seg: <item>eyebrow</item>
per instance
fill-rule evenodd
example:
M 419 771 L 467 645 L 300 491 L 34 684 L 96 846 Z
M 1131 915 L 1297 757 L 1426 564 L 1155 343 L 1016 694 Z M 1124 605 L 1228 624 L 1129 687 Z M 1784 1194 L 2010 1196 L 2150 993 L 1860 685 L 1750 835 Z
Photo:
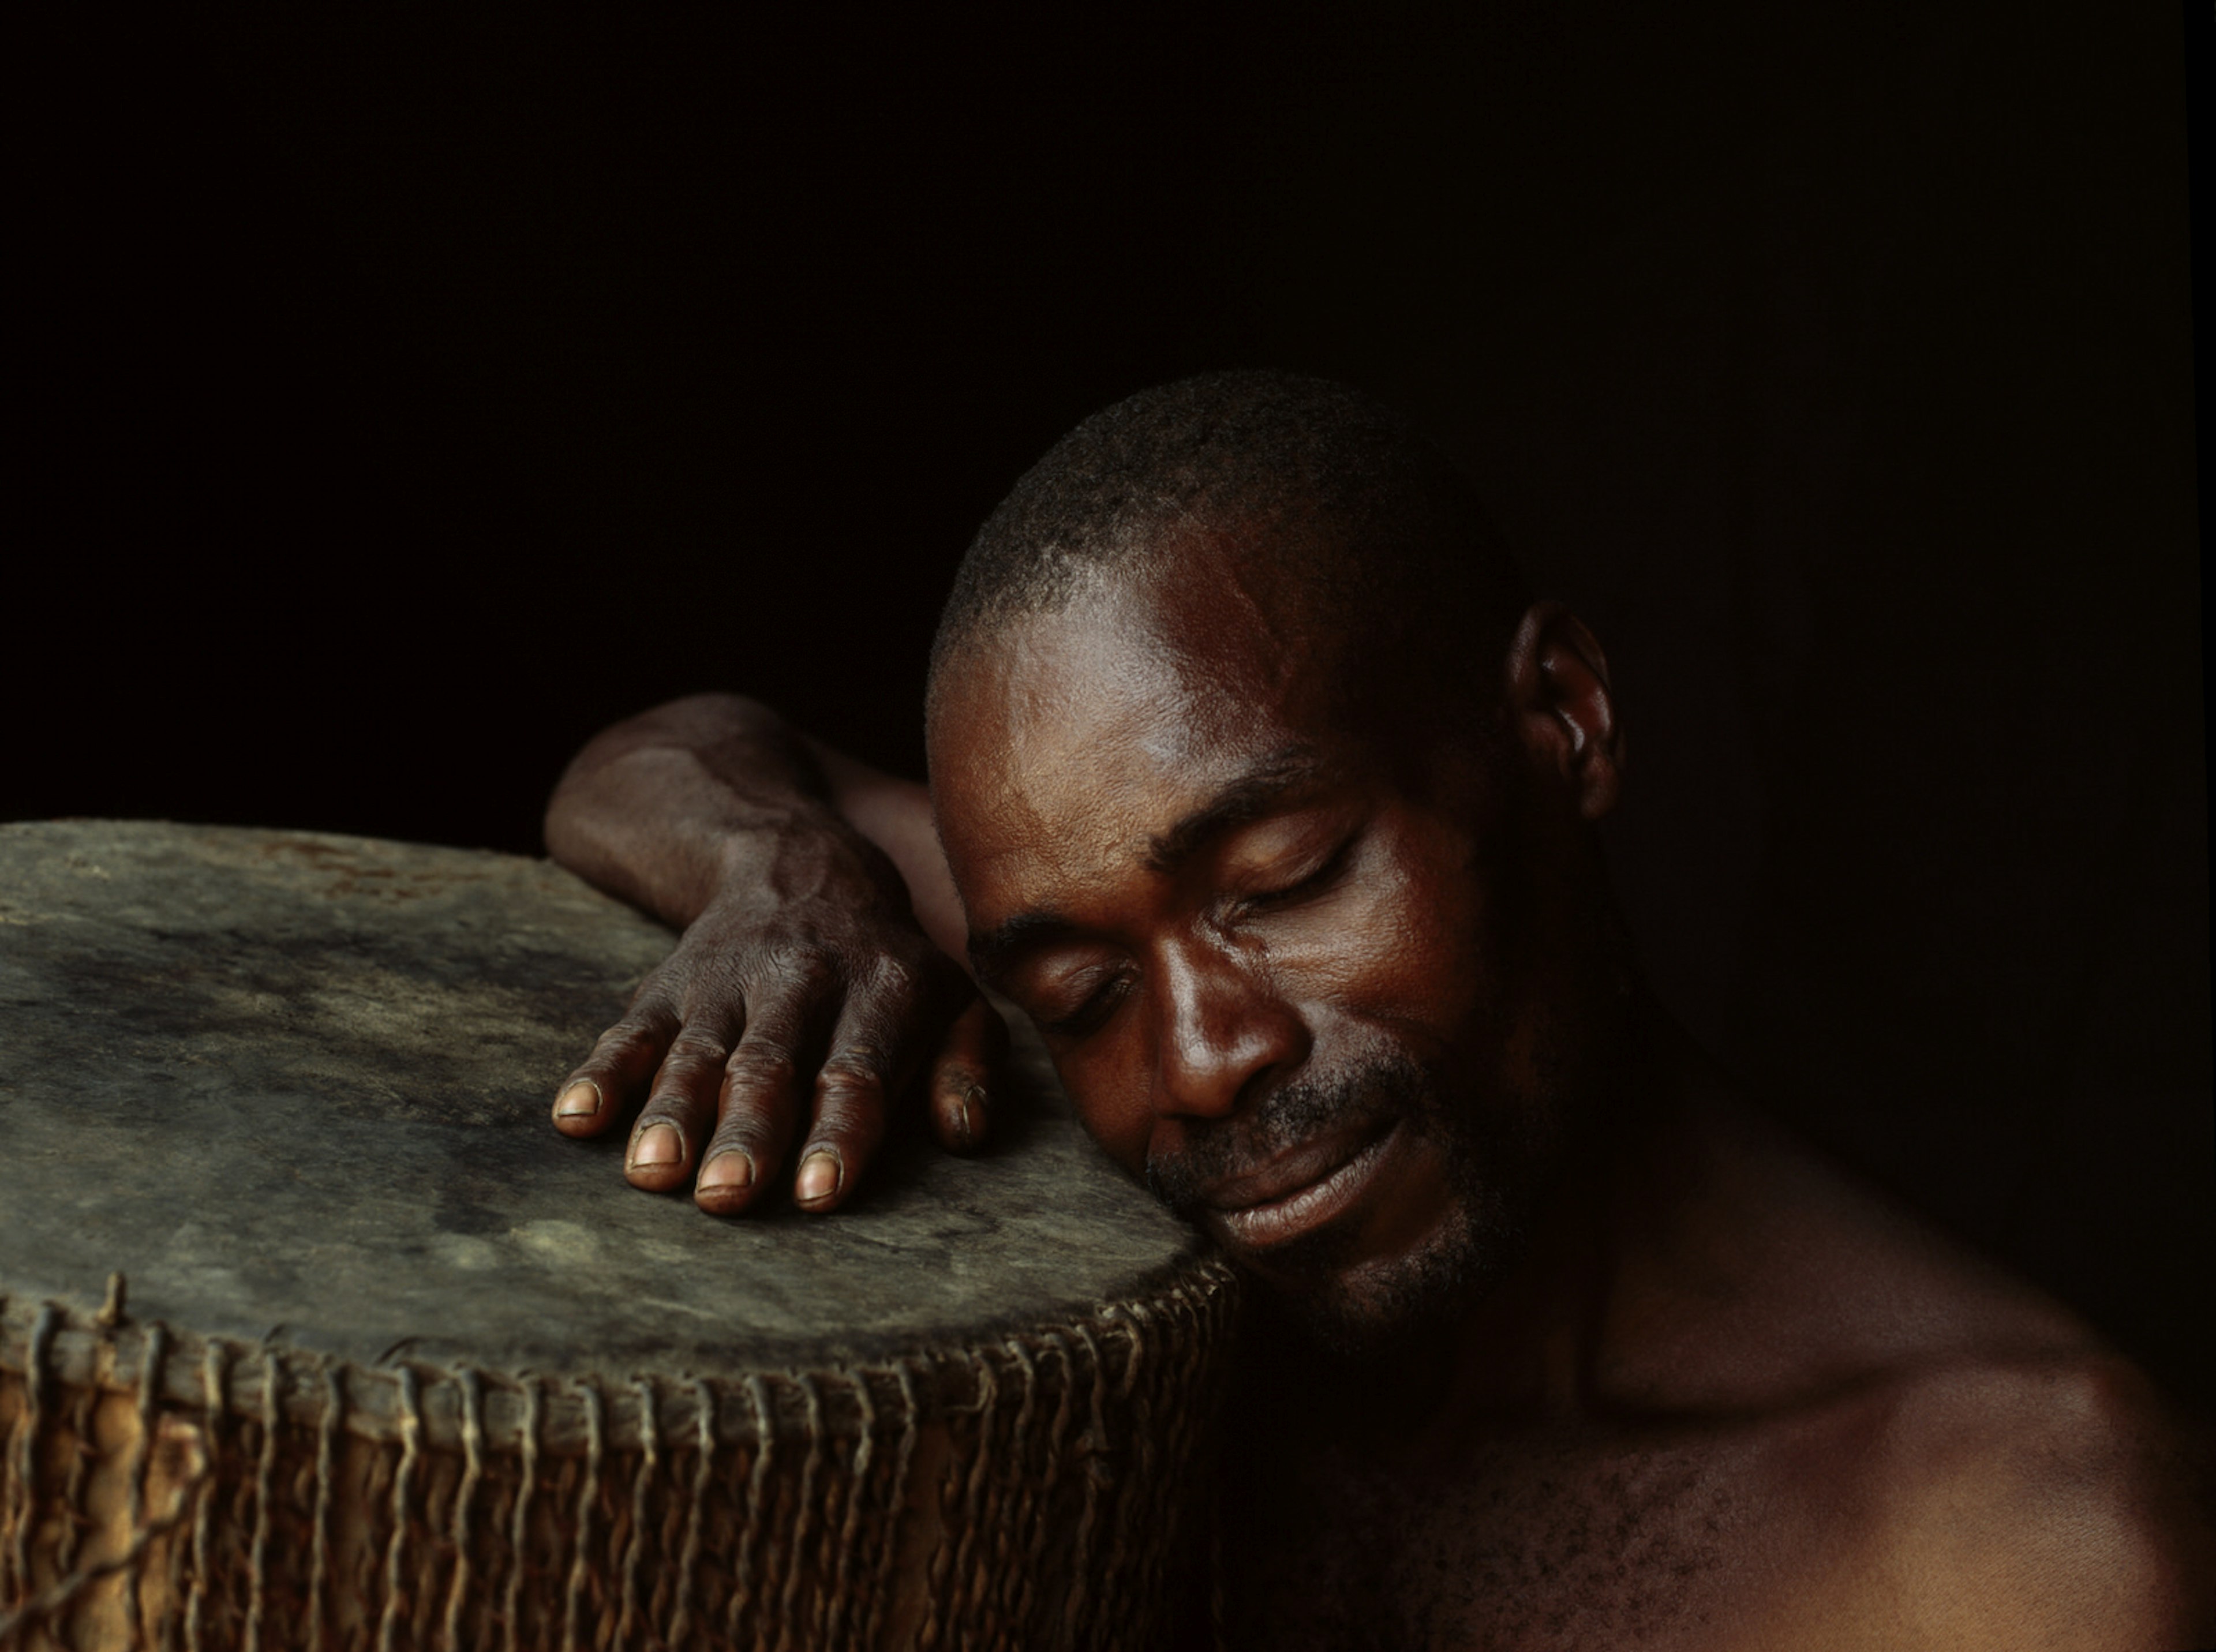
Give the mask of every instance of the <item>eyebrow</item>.
M 1311 747 L 1296 745 L 1271 753 L 1227 783 L 1211 799 L 1178 820 L 1166 831 L 1149 837 L 1142 863 L 1151 873 L 1171 875 L 1211 841 L 1271 812 L 1288 794 L 1316 780 L 1326 766 Z M 989 981 L 997 978 L 1018 955 L 1075 934 L 1080 926 L 1051 911 L 1019 913 L 988 931 L 970 934 L 967 949 L 978 975 Z
M 1173 875 L 1206 844 L 1269 813 L 1290 792 L 1315 780 L 1324 766 L 1312 749 L 1299 746 L 1276 752 L 1229 783 L 1208 802 L 1179 820 L 1166 832 L 1150 838 L 1143 862 L 1148 870 L 1162 875 Z
M 988 983 L 998 981 L 1018 955 L 1074 934 L 1078 926 L 1059 915 L 1049 912 L 1019 913 L 985 934 L 971 933 L 967 948 L 972 965 L 980 979 Z

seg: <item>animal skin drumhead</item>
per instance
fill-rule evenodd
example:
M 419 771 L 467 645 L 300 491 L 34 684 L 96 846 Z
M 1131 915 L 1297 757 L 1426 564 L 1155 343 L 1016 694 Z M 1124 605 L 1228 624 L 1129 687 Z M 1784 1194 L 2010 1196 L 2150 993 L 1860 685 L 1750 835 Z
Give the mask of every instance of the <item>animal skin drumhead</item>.
M 363 1645 L 1150 1645 L 1188 1579 L 1234 1292 L 1228 1271 L 1097 1151 L 1074 1121 L 1035 1042 L 1019 1041 L 990 1151 L 969 1160 L 941 1153 L 910 1117 L 840 1213 L 809 1217 L 781 1196 L 735 1221 L 624 1182 L 621 1130 L 589 1143 L 560 1138 L 547 1118 L 555 1088 L 671 946 L 671 933 L 543 860 L 303 832 L 104 821 L 0 825 L 0 1643 Z

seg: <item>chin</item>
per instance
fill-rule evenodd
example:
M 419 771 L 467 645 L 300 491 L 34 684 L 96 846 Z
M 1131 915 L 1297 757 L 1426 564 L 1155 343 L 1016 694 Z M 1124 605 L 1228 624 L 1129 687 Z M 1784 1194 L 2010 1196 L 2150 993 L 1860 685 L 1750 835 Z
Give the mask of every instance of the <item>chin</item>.
M 1320 1348 L 1342 1360 L 1365 1360 L 1388 1356 L 1408 1344 L 1429 1339 L 1456 1325 L 1520 1259 L 1526 1246 L 1525 1228 L 1493 1200 L 1463 1204 L 1417 1247 L 1385 1258 L 1351 1256 L 1347 1236 L 1328 1231 L 1302 1237 L 1247 1263 L 1281 1316 Z

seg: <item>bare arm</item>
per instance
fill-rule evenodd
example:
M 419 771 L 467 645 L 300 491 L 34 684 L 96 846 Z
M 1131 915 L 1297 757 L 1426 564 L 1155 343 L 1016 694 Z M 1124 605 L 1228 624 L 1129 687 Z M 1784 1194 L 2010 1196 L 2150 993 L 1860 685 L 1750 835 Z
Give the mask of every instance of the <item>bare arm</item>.
M 893 861 L 908 890 L 916 919 L 935 944 L 966 967 L 966 927 L 957 894 L 935 831 L 927 789 L 920 783 L 887 776 L 810 740 L 806 743 L 829 788 L 833 805 L 846 820 Z
M 963 934 L 958 904 L 935 838 L 924 788 L 886 777 L 806 740 L 765 707 L 733 696 L 700 696 L 660 707 L 602 733 L 570 763 L 549 805 L 545 838 L 557 861 L 686 931 L 677 948 L 561 1090 L 555 1121 L 567 1134 L 599 1134 L 642 1101 L 625 1164 L 633 1184 L 659 1192 L 693 1182 L 699 1203 L 722 1214 L 745 1209 L 778 1175 L 797 1138 L 796 1200 L 809 1209 L 832 1209 L 848 1194 L 883 1134 L 887 1108 L 920 1074 L 926 1074 L 933 1126 L 950 1147 L 970 1147 L 982 1136 L 987 1093 L 1006 1031 L 951 955 Z

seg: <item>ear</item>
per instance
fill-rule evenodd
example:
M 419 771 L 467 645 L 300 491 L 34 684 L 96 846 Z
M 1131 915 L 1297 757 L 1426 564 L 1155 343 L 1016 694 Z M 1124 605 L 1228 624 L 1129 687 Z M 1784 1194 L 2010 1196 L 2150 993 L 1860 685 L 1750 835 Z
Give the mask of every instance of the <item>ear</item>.
M 1505 661 L 1505 707 L 1511 728 L 1542 771 L 1559 777 L 1569 789 L 1582 819 L 1597 820 L 1615 806 L 1627 752 L 1614 708 L 1605 656 L 1591 632 L 1561 604 L 1549 601 L 1533 605 L 1522 620 Z

